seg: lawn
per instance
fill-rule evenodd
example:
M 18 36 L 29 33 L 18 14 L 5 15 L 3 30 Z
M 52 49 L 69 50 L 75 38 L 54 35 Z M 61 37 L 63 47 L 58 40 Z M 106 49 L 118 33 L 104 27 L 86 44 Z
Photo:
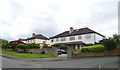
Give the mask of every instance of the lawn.
M 2 50 L 2 54 L 6 54 L 16 56 L 29 58 L 46 58 L 55 57 L 57 56 L 47 55 L 38 54 L 28 53 L 21 53 L 10 51 Z

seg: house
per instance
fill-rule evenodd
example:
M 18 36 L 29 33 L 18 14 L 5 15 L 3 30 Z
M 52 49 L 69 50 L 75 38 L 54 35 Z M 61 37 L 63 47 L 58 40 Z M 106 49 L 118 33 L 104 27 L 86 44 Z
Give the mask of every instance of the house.
M 69 31 L 67 31 L 63 32 L 54 36 L 50 38 L 51 44 L 49 45 L 58 46 L 62 44 L 70 46 L 72 46 L 70 45 L 74 46 L 74 49 L 78 49 L 82 47 L 84 45 L 92 45 L 98 43 L 99 43 L 99 41 L 103 39 L 104 37 L 105 39 L 105 36 L 101 34 L 86 27 L 84 28 L 79 29 L 75 29 L 72 27 L 71 26 Z
M 34 35 L 36 34 L 34 33 L 33 32 L 32 37 L 26 39 L 25 43 L 30 44 L 40 44 L 40 46 L 47 46 L 51 43 L 49 43 L 49 39 L 41 34 Z
M 11 46 L 12 45 L 15 46 L 15 45 L 22 44 L 26 44 L 25 41 L 27 39 L 19 39 L 17 40 L 11 41 L 9 42 Z

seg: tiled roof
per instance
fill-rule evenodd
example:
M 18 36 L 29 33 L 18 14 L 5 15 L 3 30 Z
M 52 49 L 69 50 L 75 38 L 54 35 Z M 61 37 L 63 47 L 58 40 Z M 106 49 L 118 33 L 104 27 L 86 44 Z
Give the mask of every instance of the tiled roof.
M 70 33 L 69 31 L 65 31 L 65 32 L 59 34 L 52 37 L 51 38 L 51 39 L 54 38 L 64 37 L 77 35 L 87 34 L 91 33 L 95 33 L 104 37 L 105 37 L 105 36 L 90 29 L 86 27 L 86 28 L 77 29 Z
M 36 35 L 32 37 L 26 39 L 28 40 L 35 39 L 39 39 L 50 40 L 48 38 L 40 34 Z

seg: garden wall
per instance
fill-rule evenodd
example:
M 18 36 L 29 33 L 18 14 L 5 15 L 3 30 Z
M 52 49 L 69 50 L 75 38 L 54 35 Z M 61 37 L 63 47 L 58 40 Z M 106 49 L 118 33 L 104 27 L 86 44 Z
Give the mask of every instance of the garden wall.
M 87 57 L 98 56 L 113 56 L 120 55 L 120 49 L 116 49 L 114 50 L 110 50 L 102 52 L 83 52 L 76 54 L 72 54 L 72 58 Z
M 40 49 L 29 49 L 29 52 L 34 53 L 38 53 L 39 54 L 44 51 L 46 55 L 56 55 L 55 52 L 55 50 L 51 48 L 44 48 Z
M 39 54 L 44 51 L 46 55 L 52 55 L 56 56 L 56 53 L 59 53 L 55 50 L 57 49 L 49 48 L 44 48 L 40 49 L 39 48 L 35 49 L 29 49 L 29 51 L 27 52 L 31 53 L 35 53 Z M 2 49 L 5 50 L 12 51 L 12 49 Z M 21 49 L 17 49 L 17 50 L 22 51 Z

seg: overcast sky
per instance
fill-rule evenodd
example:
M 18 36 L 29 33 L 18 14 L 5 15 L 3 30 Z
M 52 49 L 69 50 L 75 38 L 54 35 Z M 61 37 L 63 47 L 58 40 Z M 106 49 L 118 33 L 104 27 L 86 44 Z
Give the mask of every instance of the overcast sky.
M 65 31 L 69 30 L 70 27 L 74 27 L 74 29 L 77 29 L 87 27 L 100 33 L 108 37 L 108 36 L 112 36 L 114 34 L 118 33 L 118 1 L 120 0 L 0 0 L 0 38 L 6 39 L 9 40 L 15 40 L 19 38 L 26 38 L 30 37 L 32 33 L 41 34 L 42 34 L 47 37 L 50 37 L 62 32 Z

